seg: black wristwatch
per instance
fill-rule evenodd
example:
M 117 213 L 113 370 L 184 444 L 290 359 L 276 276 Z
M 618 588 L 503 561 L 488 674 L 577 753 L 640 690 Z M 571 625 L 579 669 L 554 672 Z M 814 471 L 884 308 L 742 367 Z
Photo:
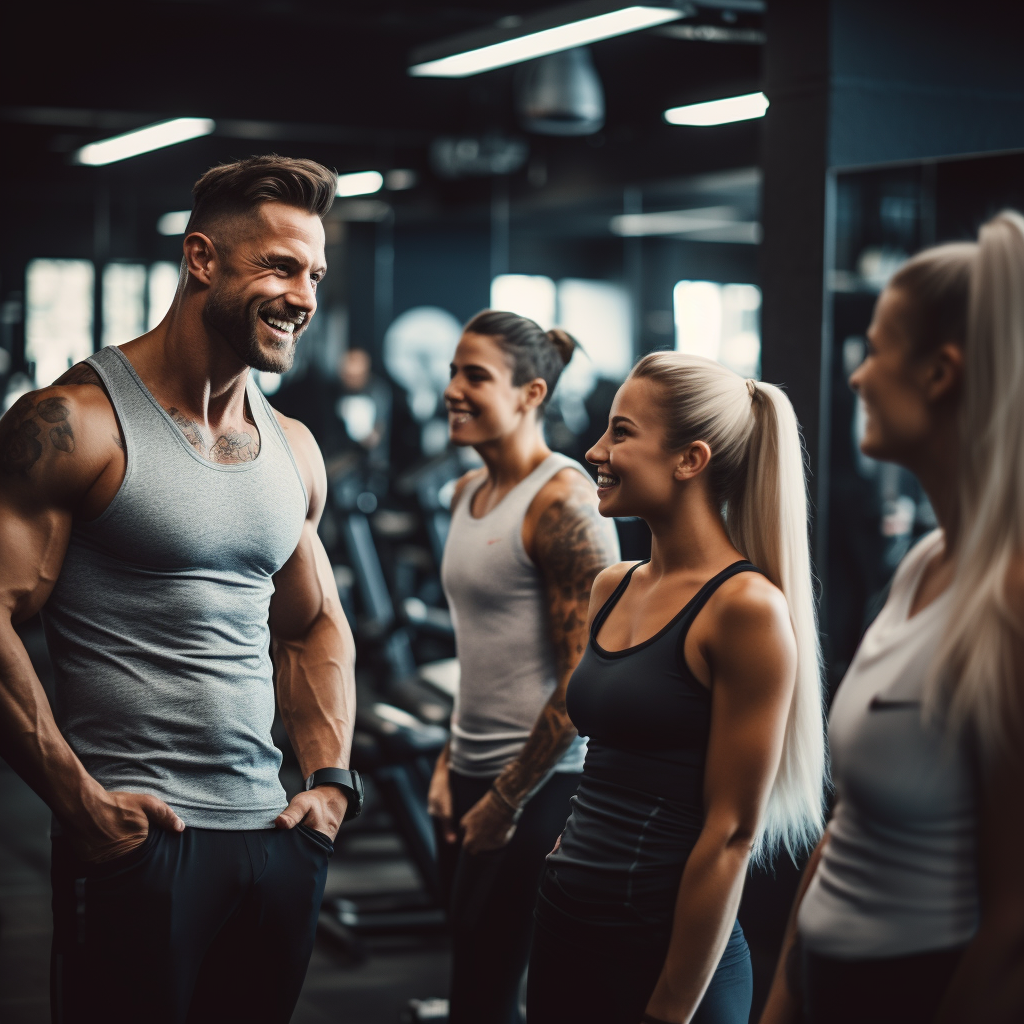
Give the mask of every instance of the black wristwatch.
M 351 821 L 358 817 L 362 810 L 364 791 L 363 782 L 358 772 L 346 769 L 332 768 L 324 768 L 314 771 L 306 780 L 306 791 L 320 785 L 334 785 L 341 789 L 349 799 L 343 822 Z

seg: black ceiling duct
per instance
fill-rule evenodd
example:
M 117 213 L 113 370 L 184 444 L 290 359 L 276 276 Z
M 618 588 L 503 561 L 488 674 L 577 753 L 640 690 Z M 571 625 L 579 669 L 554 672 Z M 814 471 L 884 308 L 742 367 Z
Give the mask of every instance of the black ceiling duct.
M 580 47 L 551 54 L 525 64 L 520 70 L 517 86 L 517 109 L 522 125 L 526 130 L 540 134 L 564 136 L 592 135 L 603 127 L 605 110 L 603 88 L 587 48 Z

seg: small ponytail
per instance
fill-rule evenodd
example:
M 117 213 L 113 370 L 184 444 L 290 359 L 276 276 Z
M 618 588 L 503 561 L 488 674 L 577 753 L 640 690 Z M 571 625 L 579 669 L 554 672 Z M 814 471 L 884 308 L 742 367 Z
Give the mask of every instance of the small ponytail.
M 820 654 L 809 554 L 807 500 L 802 447 L 796 415 L 784 393 L 774 385 L 744 379 L 715 361 L 676 352 L 656 352 L 641 359 L 630 376 L 650 378 L 663 387 L 668 448 L 675 451 L 696 440 L 704 440 L 713 452 L 708 471 L 712 494 L 724 514 L 724 524 L 733 543 L 785 595 L 797 644 L 796 682 L 787 721 L 781 761 L 752 858 L 766 862 L 780 845 L 793 857 L 818 841 L 824 825 L 824 785 L 827 781 Z
M 562 358 L 563 366 L 568 364 L 579 344 L 568 332 L 560 328 L 553 328 L 546 332 L 547 338 Z

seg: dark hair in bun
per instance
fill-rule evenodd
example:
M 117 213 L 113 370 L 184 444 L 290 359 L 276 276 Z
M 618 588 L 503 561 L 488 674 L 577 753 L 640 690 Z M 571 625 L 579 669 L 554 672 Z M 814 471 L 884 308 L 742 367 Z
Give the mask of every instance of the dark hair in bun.
M 557 328 L 544 332 L 535 321 L 511 312 L 494 310 L 482 310 L 465 325 L 464 332 L 478 334 L 492 338 L 509 358 L 511 365 L 513 386 L 520 386 L 538 377 L 543 379 L 547 385 L 547 394 L 541 409 L 546 405 L 552 394 L 562 371 L 569 361 L 578 345 L 575 339 L 565 331 Z

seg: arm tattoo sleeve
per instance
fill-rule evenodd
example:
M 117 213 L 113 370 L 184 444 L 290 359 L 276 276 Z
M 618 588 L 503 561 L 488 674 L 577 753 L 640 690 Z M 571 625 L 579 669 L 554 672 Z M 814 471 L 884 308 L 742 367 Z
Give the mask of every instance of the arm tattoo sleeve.
M 516 806 L 523 803 L 546 778 L 576 735 L 565 709 L 565 693 L 569 678 L 583 653 L 587 640 L 587 615 L 591 588 L 597 575 L 615 560 L 606 528 L 590 495 L 578 492 L 552 504 L 539 519 L 536 536 L 538 560 L 547 595 L 549 628 L 557 674 L 557 687 L 542 712 L 517 760 L 507 767 L 496 783 L 501 795 Z

